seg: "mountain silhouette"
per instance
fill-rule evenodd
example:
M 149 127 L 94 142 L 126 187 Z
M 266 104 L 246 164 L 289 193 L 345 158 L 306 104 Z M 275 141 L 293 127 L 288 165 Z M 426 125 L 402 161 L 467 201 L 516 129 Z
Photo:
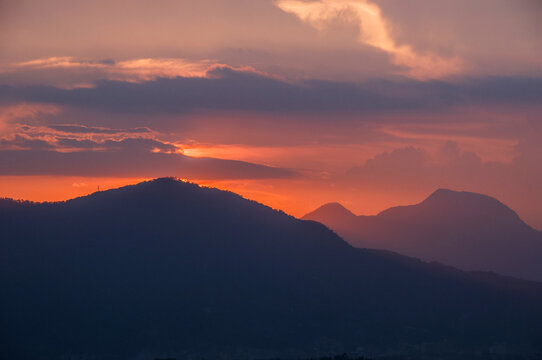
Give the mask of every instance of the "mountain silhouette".
M 354 248 L 320 223 L 297 219 L 231 193 L 166 178 L 98 193 L 68 201 L 53 203 L 36 203 L 0 200 L 0 283 L 3 289 L 0 304 L 0 359 L 111 359 L 194 358 L 198 356 L 244 359 L 286 356 L 298 358 L 335 352 L 366 351 L 381 353 L 425 352 L 429 348 L 466 358 L 471 354 L 508 354 L 536 356 L 542 352 L 539 336 L 542 332 L 542 285 L 484 273 L 469 273 L 383 251 Z
M 375 216 L 356 216 L 342 206 L 335 204 L 327 204 L 302 218 L 321 222 L 335 231 L 347 241 L 355 247 L 384 249 L 419 258 L 426 261 L 436 261 L 466 270 L 477 270 L 490 271 L 531 280 L 542 281 L 542 232 L 533 229 L 523 222 L 513 210 L 492 197 L 474 193 L 439 189 L 422 202 L 415 205 L 394 207 L 384 211 Z
M 356 215 L 339 203 L 333 202 L 335 203 L 328 203 L 315 210 L 315 211 L 305 216 L 306 217 L 311 216 L 306 220 L 310 220 L 319 221 L 316 219 L 326 219 L 327 222 L 335 224 L 338 223 L 343 223 L 347 224 L 352 221 L 356 220 Z

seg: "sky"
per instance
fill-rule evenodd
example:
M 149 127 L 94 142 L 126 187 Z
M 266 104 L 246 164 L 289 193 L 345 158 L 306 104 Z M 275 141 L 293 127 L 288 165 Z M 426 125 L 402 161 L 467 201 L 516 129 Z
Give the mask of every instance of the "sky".
M 513 208 L 529 224 L 542 230 L 542 4 L 536 0 L 465 0 L 443 1 L 421 0 L 153 0 L 48 0 L 3 0 L 0 4 L 0 197 L 45 201 L 63 200 L 156 177 L 172 176 L 229 190 L 299 217 L 325 203 L 337 200 L 357 214 L 374 214 L 391 206 L 417 203 L 439 188 L 478 192 L 493 196 Z

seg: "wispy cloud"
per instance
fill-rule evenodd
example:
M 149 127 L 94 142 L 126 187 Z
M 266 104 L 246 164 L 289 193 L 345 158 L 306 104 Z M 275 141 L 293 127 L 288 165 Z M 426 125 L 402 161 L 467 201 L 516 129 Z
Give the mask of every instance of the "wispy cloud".
M 73 71 L 77 72 L 73 79 L 62 86 L 67 88 L 84 87 L 92 87 L 94 81 L 103 79 L 133 82 L 149 81 L 157 78 L 194 77 L 202 77 L 206 76 L 208 69 L 217 63 L 211 60 L 199 60 L 193 61 L 181 58 L 141 58 L 118 61 L 111 59 L 88 60 L 71 57 L 49 57 L 7 64 L 0 66 L 0 74 L 38 74 L 44 72 L 49 75 L 58 72 L 60 78 L 64 79 L 66 74 Z M 47 83 L 51 81 L 50 76 L 46 76 Z M 39 79 L 38 75 L 34 81 Z
M 66 133 L 75 134 L 139 134 L 143 134 L 152 132 L 149 128 L 145 127 L 141 127 L 126 129 L 114 129 L 102 127 L 97 127 L 87 126 L 75 124 L 60 124 L 56 125 L 48 125 L 47 127 L 51 129 Z
M 339 18 L 359 25 L 359 41 L 363 43 L 381 50 L 385 52 L 390 56 L 391 62 L 395 65 L 408 68 L 407 75 L 414 78 L 421 79 L 439 78 L 460 73 L 464 66 L 461 60 L 457 58 L 444 58 L 432 53 L 420 53 L 416 51 L 409 45 L 399 45 L 390 32 L 390 26 L 377 5 L 365 0 L 321 0 L 308 2 L 296 0 L 277 0 L 276 5 L 285 12 L 293 14 L 318 29 L 323 29 L 329 25 L 332 20 Z
M 182 149 L 173 143 L 158 139 L 158 133 L 146 127 L 120 129 L 114 128 L 96 127 L 74 124 L 35 125 L 22 123 L 23 124 L 14 124 L 8 129 L 0 134 L 0 150 L 11 149 L 19 150 L 46 149 L 53 151 L 69 152 L 86 150 L 115 151 L 122 149 L 153 152 L 176 153 L 182 153 Z
M 0 84 L 16 86 L 25 85 L 43 85 L 66 89 L 87 88 L 94 88 L 99 81 L 118 81 L 132 83 L 138 83 L 152 81 L 158 79 L 168 79 L 183 78 L 187 79 L 202 78 L 222 78 L 242 74 L 262 76 L 279 80 L 283 77 L 258 70 L 250 66 L 231 66 L 207 59 L 199 60 L 191 60 L 180 58 L 142 58 L 119 61 L 112 59 L 85 60 L 72 57 L 51 57 L 6 64 L 0 64 Z
M 11 131 L 15 123 L 23 119 L 29 119 L 34 118 L 40 115 L 53 115 L 57 114 L 61 111 L 61 107 L 56 105 L 48 104 L 32 103 L 20 102 L 15 104 L 9 104 L 4 106 L 0 106 L 0 134 L 6 134 Z

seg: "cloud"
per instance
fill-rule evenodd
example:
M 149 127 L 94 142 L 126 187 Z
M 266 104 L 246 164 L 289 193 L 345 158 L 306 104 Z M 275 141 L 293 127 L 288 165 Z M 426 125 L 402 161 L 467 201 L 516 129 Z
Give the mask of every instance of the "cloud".
M 100 81 L 92 88 L 62 89 L 50 86 L 28 86 L 24 87 L 0 86 L 0 97 L 13 102 L 35 102 L 127 113 L 170 114 L 204 109 L 211 110 L 297 112 L 382 112 L 416 110 L 438 110 L 458 106 L 512 105 L 516 104 L 539 105 L 542 101 L 542 78 L 509 78 L 505 77 L 475 78 L 453 83 L 435 80 L 394 82 L 382 80 L 366 82 L 359 84 L 313 80 L 290 82 L 248 70 L 239 70 L 226 67 L 214 67 L 207 78 L 194 77 L 161 78 L 138 83 L 119 81 Z
M 56 175 L 65 176 L 118 177 L 152 177 L 175 176 L 192 179 L 251 179 L 284 178 L 294 177 L 294 173 L 286 169 L 276 168 L 239 161 L 214 159 L 210 158 L 193 158 L 178 154 L 143 152 L 132 153 L 128 151 L 92 151 L 66 152 L 31 150 L 22 151 L 6 150 L 0 152 L 0 176 Z
M 0 131 L 2 127 L 24 118 L 34 118 L 41 115 L 56 115 L 61 111 L 60 107 L 54 105 L 48 104 L 17 102 L 10 104 L 8 99 L 4 99 L 0 102 L 5 102 L 4 106 L 0 106 Z
M 44 127 L 25 125 L 14 127 L 12 133 L 7 134 L 0 138 L 0 149 L 13 149 L 24 150 L 47 149 L 56 151 L 69 152 L 84 150 L 117 151 L 178 153 L 182 153 L 182 149 L 174 144 L 166 142 L 150 137 L 152 133 L 144 134 L 148 137 L 144 137 L 137 133 L 122 133 L 111 131 L 107 131 L 112 129 L 99 128 L 104 131 L 96 134 L 94 133 L 68 133 L 53 131 L 49 131 L 50 127 Z
M 338 182 L 343 186 L 386 193 L 391 196 L 405 193 L 421 196 L 442 187 L 488 194 L 496 197 L 516 208 L 532 215 L 542 199 L 542 192 L 539 185 L 542 181 L 542 169 L 540 168 L 541 152 L 540 144 L 533 144 L 522 142 L 518 145 L 518 156 L 508 163 L 489 161 L 485 162 L 475 153 L 462 150 L 457 142 L 449 141 L 443 143 L 438 153 L 431 153 L 423 148 L 413 147 L 398 148 L 390 152 L 380 154 L 367 161 L 363 165 L 351 168 Z
M 33 138 L 23 135 L 17 134 L 10 139 L 0 138 L 0 150 L 7 149 L 29 149 L 34 150 L 53 149 L 54 145 L 45 140 Z
M 0 137 L 0 176 L 56 175 L 61 176 L 124 177 L 150 177 L 173 176 L 195 179 L 249 179 L 288 178 L 296 176 L 294 172 L 287 169 L 273 167 L 242 161 L 225 160 L 206 157 L 200 158 L 185 156 L 181 147 L 173 143 L 156 139 L 157 134 L 146 128 L 142 135 L 138 132 L 118 132 L 105 128 L 94 128 L 77 125 L 68 125 L 66 130 L 61 124 L 53 127 L 43 126 L 22 125 L 14 128 L 15 132 Z
M 101 127 L 93 127 L 81 125 L 73 124 L 58 124 L 56 125 L 47 125 L 47 128 L 58 131 L 66 133 L 81 134 L 134 134 L 151 133 L 150 129 L 146 127 L 142 127 L 127 129 L 113 129 Z
M 36 59 L 28 61 L 13 63 L 7 67 L 2 70 L 2 72 L 9 72 L 10 69 L 23 68 L 54 68 L 61 67 L 59 68 L 74 67 L 97 67 L 112 66 L 116 63 L 113 59 L 91 60 L 77 60 L 72 57 L 50 57 L 48 58 Z
M 165 143 L 154 139 L 144 138 L 127 138 L 120 140 L 107 140 L 100 142 L 84 139 L 83 140 L 71 138 L 57 138 L 54 143 L 57 149 L 67 148 L 73 151 L 77 151 L 82 149 L 87 150 L 110 151 L 128 151 L 133 153 L 148 152 L 179 153 L 183 151 L 173 144 Z
M 394 191 L 398 188 L 405 189 L 432 186 L 446 186 L 455 187 L 459 184 L 469 184 L 478 183 L 480 180 L 465 181 L 467 177 L 480 178 L 487 178 L 487 170 L 499 167 L 504 168 L 508 165 L 503 163 L 491 162 L 484 163 L 479 156 L 472 152 L 465 152 L 461 150 L 458 143 L 454 141 L 446 141 L 442 145 L 437 154 L 431 154 L 423 148 L 410 146 L 379 154 L 368 160 L 361 166 L 354 167 L 348 171 L 346 178 L 352 180 L 361 182 L 360 186 L 371 184 L 371 186 L 379 188 L 390 186 Z
M 28 103 L 17 101 L 10 104 L 8 99 L 0 99 L 0 136 L 5 135 L 12 134 L 18 126 L 17 124 L 24 121 L 33 120 L 38 117 L 49 115 L 55 115 L 59 114 L 61 110 L 59 106 L 50 104 Z
M 461 73 L 465 67 L 459 58 L 443 58 L 435 54 L 430 53 L 422 54 L 417 52 L 409 45 L 399 45 L 391 34 L 390 27 L 377 5 L 365 0 L 322 0 L 309 2 L 296 0 L 279 0 L 275 3 L 281 10 L 295 15 L 303 21 L 308 23 L 318 29 L 322 29 L 329 25 L 332 20 L 339 18 L 359 25 L 359 41 L 387 53 L 394 65 L 407 68 L 406 74 L 411 77 L 419 79 L 429 79 L 440 78 Z
M 356 80 L 387 76 L 401 69 L 391 65 L 389 53 L 356 41 L 360 22 L 351 15 L 344 17 L 351 20 L 347 27 L 339 26 L 316 36 L 311 26 L 277 7 L 274 0 L 235 0 L 163 1 L 159 8 L 147 0 L 131 0 L 129 9 L 121 2 L 102 0 L 79 2 L 68 0 L 25 0 L 23 4 L 13 6 L 2 12 L 2 58 L 11 62 L 44 58 L 57 54 L 71 56 L 77 60 L 97 62 L 110 57 L 117 62 L 145 58 L 187 58 L 191 63 L 203 59 L 216 59 L 220 62 L 238 66 L 249 65 L 277 73 L 333 80 Z M 465 0 L 443 1 L 413 0 L 368 0 L 380 8 L 382 17 L 389 27 L 388 32 L 398 47 L 406 43 L 420 56 L 427 50 L 445 59 L 456 55 L 468 65 L 464 70 L 470 75 L 541 75 L 540 63 L 541 53 L 539 6 L 535 5 L 540 0 Z M 227 49 L 247 50 L 235 56 L 222 54 Z M 64 16 L 54 9 L 69 9 L 70 16 Z M 51 82 L 58 80 L 49 68 Z M 69 78 L 75 81 L 77 71 L 72 71 Z M 37 80 L 34 72 L 27 81 Z
M 52 85 L 65 88 L 92 87 L 97 80 L 113 80 L 133 82 L 139 82 L 152 80 L 158 78 L 193 77 L 204 77 L 209 69 L 217 61 L 207 60 L 190 60 L 182 58 L 141 58 L 122 60 L 118 61 L 113 59 L 80 59 L 73 57 L 50 57 L 6 64 L 0 66 L 0 81 L 12 84 L 37 84 Z

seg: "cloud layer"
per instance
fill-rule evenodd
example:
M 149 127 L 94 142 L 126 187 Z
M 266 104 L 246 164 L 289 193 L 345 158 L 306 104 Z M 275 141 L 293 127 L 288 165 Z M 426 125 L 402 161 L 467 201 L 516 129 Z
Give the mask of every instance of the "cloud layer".
M 23 125 L 12 127 L 10 133 L 0 137 L 0 176 L 36 176 L 41 175 L 64 176 L 121 177 L 147 178 L 169 176 L 197 179 L 245 179 L 290 178 L 297 175 L 291 170 L 238 161 L 199 157 L 197 158 L 183 155 L 181 146 L 156 139 L 156 133 L 147 128 L 123 129 L 113 129 L 89 127 L 81 125 L 58 125 L 41 126 Z
M 134 147 L 125 148 L 126 144 L 122 144 L 116 151 L 90 151 L 64 152 L 41 150 L 0 150 L 0 176 L 33 176 L 37 175 L 105 177 L 145 177 L 152 178 L 170 176 L 194 179 L 255 179 L 288 178 L 294 176 L 293 172 L 285 169 L 275 168 L 239 161 L 208 158 L 193 158 L 179 154 L 144 151 L 130 151 Z
M 103 80 L 88 88 L 63 89 L 51 86 L 28 86 L 24 87 L 0 86 L 0 95 L 7 101 L 22 101 L 91 108 L 117 112 L 176 113 L 204 109 L 208 110 L 298 112 L 383 112 L 411 110 L 439 110 L 456 106 L 521 105 L 537 105 L 542 103 L 542 78 L 502 77 L 468 79 L 460 82 L 420 81 L 393 82 L 381 80 L 355 84 L 351 83 L 308 80 L 293 82 L 278 79 L 250 70 L 239 70 L 224 66 L 216 66 L 207 71 L 205 77 L 189 77 L 159 78 L 155 80 L 136 83 L 132 82 Z

